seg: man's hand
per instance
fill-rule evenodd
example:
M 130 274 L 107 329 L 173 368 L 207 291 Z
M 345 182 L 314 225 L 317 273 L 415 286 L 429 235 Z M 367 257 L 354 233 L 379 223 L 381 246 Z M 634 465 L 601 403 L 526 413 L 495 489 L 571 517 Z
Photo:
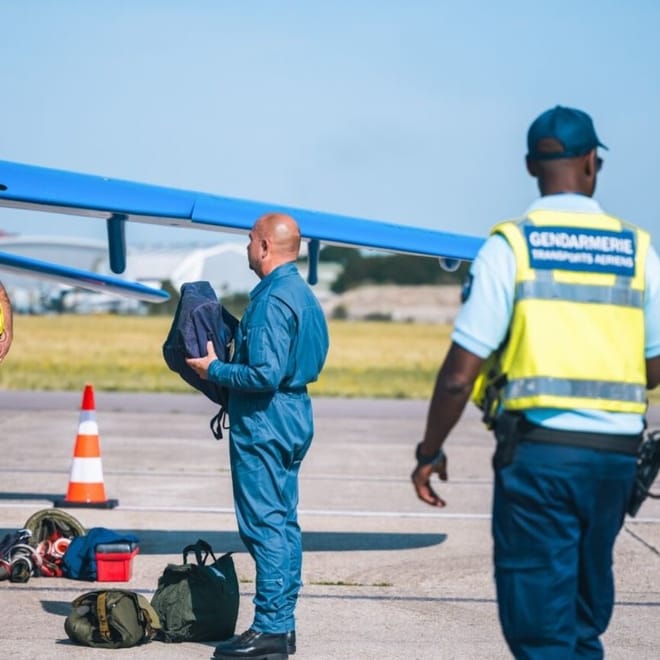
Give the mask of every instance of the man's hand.
M 217 359 L 217 356 L 214 349 L 213 342 L 209 340 L 207 343 L 207 355 L 199 358 L 186 358 L 186 362 L 202 379 L 207 379 L 209 366 L 213 361 Z
M 447 459 L 444 455 L 440 460 L 434 463 L 426 465 L 417 465 L 411 476 L 416 493 L 419 499 L 432 506 L 443 507 L 447 504 L 436 493 L 430 484 L 430 480 L 433 473 L 437 473 L 441 481 L 447 481 Z

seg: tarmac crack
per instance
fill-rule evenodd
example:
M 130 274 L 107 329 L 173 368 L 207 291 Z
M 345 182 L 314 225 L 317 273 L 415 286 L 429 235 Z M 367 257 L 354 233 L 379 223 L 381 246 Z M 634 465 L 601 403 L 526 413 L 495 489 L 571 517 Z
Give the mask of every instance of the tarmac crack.
M 636 540 L 656 555 L 660 556 L 660 552 L 655 546 L 648 542 L 640 536 L 631 531 L 629 527 L 625 525 L 624 530 Z

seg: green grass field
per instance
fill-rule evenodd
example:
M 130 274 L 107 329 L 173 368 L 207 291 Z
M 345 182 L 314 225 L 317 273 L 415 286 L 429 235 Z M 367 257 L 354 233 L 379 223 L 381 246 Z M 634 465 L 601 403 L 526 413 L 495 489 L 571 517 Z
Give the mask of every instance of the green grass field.
M 160 351 L 171 322 L 169 317 L 144 317 L 105 315 L 80 316 L 76 315 L 15 316 L 15 339 L 8 357 L 0 367 L 0 390 L 81 390 L 89 382 L 99 391 L 190 392 L 191 388 L 165 365 Z M 331 321 L 330 326 L 331 348 L 326 366 L 319 380 L 309 388 L 317 396 L 400 398 L 429 398 L 439 366 L 449 346 L 451 327 L 442 325 L 406 323 Z M 660 402 L 660 391 L 652 396 L 654 403 Z
M 171 322 L 170 317 L 144 317 L 105 315 L 55 315 L 51 316 L 15 316 L 14 340 L 10 353 L 0 368 L 0 389 L 80 390 L 89 382 L 98 390 L 107 391 L 185 392 L 192 390 L 179 376 L 168 369 L 160 352 Z M 330 324 L 331 347 L 327 363 L 320 380 L 310 387 L 312 394 L 326 396 L 418 398 L 429 398 L 438 367 L 448 347 L 449 327 L 437 325 L 402 324 L 386 322 L 351 322 L 337 321 Z

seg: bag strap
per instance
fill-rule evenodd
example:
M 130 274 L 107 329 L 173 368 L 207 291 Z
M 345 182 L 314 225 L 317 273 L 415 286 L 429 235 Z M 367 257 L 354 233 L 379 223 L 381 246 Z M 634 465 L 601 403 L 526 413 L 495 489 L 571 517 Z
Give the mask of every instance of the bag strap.
M 199 538 L 196 543 L 186 546 L 183 550 L 183 563 L 187 564 L 187 555 L 192 552 L 195 556 L 198 565 L 205 566 L 209 555 L 213 558 L 214 564 L 217 560 L 209 543 Z
M 134 592 L 131 592 L 132 596 L 134 597 L 137 609 L 139 613 L 140 620 L 145 623 L 146 631 L 146 636 L 150 639 L 159 635 L 162 631 L 162 626 L 158 613 L 148 600 L 143 596 Z
M 99 631 L 102 637 L 107 641 L 111 641 L 111 637 L 107 614 L 107 599 L 108 591 L 101 591 L 97 593 L 96 606 L 96 611 L 99 624 Z
M 226 423 L 226 413 L 225 409 L 221 406 L 217 414 L 211 418 L 209 423 L 210 429 L 215 439 L 219 440 L 223 438 L 222 429 L 228 429 L 229 427 Z

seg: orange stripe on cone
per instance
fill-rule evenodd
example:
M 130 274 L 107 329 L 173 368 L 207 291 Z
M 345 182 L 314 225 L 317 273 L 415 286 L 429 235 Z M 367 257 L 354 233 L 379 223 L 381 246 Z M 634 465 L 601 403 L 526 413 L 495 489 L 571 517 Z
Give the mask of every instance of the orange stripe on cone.
M 95 413 L 93 389 L 91 385 L 87 385 L 84 390 L 78 432 L 75 444 L 68 489 L 65 497 L 55 501 L 55 506 L 64 507 L 114 508 L 118 504 L 118 500 L 110 500 L 106 498 L 100 450 L 100 443 Z
M 78 434 L 76 440 L 74 451 L 74 458 L 85 458 L 89 457 L 93 458 L 100 457 L 100 443 L 98 435 L 90 435 Z

